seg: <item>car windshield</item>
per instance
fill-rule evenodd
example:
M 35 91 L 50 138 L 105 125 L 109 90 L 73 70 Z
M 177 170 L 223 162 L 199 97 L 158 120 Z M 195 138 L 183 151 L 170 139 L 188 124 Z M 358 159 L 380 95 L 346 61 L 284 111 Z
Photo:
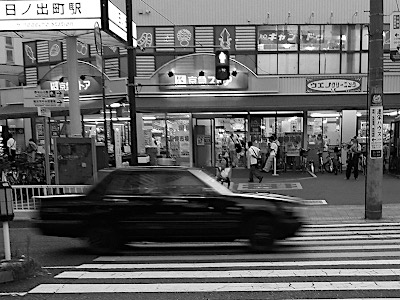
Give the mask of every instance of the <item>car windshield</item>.
M 229 189 L 216 180 L 211 176 L 207 174 L 203 171 L 199 169 L 190 169 L 189 171 L 195 176 L 212 189 L 216 191 L 221 194 L 227 195 L 232 193 Z

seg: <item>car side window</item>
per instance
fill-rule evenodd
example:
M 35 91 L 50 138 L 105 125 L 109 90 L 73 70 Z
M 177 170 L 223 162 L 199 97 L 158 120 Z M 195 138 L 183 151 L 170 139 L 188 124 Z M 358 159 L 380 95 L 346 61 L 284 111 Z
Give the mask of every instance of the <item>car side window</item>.
M 207 186 L 197 178 L 188 172 L 161 172 L 156 174 L 157 180 L 157 184 L 159 188 L 159 192 L 165 195 L 179 196 L 186 195 L 199 195 L 203 194 L 204 188 Z
M 119 174 L 112 174 L 114 175 L 108 185 L 106 193 L 116 195 L 157 195 L 161 193 L 158 182 L 158 179 L 155 172 L 124 172 Z
M 194 176 L 189 172 L 175 171 L 146 172 L 140 171 L 142 172 L 126 172 L 115 174 L 114 173 L 107 187 L 106 193 L 116 195 L 170 195 L 174 196 L 189 195 L 203 195 L 205 190 L 207 187 L 204 183 Z

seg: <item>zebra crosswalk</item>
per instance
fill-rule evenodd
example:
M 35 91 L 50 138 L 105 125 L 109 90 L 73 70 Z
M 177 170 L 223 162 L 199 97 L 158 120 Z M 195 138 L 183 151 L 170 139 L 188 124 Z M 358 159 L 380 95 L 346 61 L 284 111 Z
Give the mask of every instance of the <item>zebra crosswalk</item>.
M 154 299 L 161 299 L 167 295 L 173 295 L 173 299 L 326 299 L 399 299 L 400 293 L 400 223 L 366 223 L 364 224 L 307 225 L 296 237 L 280 242 L 274 252 L 263 254 L 254 254 L 242 252 L 236 253 L 195 254 L 191 253 L 172 255 L 164 255 L 165 247 L 160 251 L 160 255 L 139 255 L 101 256 L 88 263 L 67 268 L 55 276 L 51 283 L 43 283 L 29 291 L 28 294 L 90 294 L 127 293 L 149 295 L 154 295 Z

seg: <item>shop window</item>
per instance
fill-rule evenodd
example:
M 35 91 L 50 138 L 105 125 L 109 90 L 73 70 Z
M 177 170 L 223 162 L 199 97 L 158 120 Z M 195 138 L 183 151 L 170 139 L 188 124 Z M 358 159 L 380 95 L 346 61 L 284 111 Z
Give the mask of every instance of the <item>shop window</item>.
M 300 50 L 303 51 L 316 51 L 320 50 L 320 47 L 321 41 L 323 37 L 321 33 L 321 29 L 319 25 L 302 25 L 304 26 L 300 26 Z
M 299 69 L 299 73 L 302 74 L 319 74 L 319 54 L 300 54 Z
M 258 58 L 257 65 L 257 73 L 261 75 L 268 74 L 277 74 L 278 72 L 277 63 L 277 59 L 278 55 L 276 54 L 260 54 L 256 57 Z
M 268 25 L 264 26 L 259 26 L 258 29 L 257 33 L 258 39 L 258 51 L 276 51 L 277 49 L 278 42 L 277 31 L 277 26 L 275 25 Z
M 322 28 L 321 50 L 330 51 L 335 50 L 339 50 L 341 49 L 341 45 L 340 30 L 341 26 L 339 25 L 323 25 Z
M 286 54 L 280 53 L 278 56 L 278 74 L 298 74 L 298 54 Z
M 340 73 L 340 54 L 338 53 L 321 53 L 320 56 L 320 73 L 323 74 L 336 74 Z
M 155 148 L 156 151 L 154 159 L 159 158 L 171 158 L 175 160 L 177 165 L 189 165 L 190 161 L 189 159 L 190 155 L 190 135 L 189 114 L 145 114 L 143 117 L 143 135 L 145 148 L 149 148 Z M 150 151 L 146 149 L 146 153 Z
M 278 25 L 277 28 L 277 37 L 278 51 L 297 51 L 298 49 L 298 26 L 296 25 Z
M 360 50 L 361 40 L 361 25 L 346 25 L 348 26 L 343 26 L 342 43 L 342 49 L 345 51 L 358 51 Z

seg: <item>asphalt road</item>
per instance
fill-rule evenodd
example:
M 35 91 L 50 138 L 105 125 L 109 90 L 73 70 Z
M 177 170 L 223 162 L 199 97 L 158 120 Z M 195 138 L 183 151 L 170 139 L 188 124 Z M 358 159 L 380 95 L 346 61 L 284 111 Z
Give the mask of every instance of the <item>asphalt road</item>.
M 11 235 L 13 252 L 25 253 L 29 248 L 29 254 L 47 270 L 35 278 L 0 285 L 1 299 L 42 299 L 152 299 L 191 300 L 206 299 L 311 299 L 395 298 L 399 295 L 400 287 L 398 280 L 400 273 L 400 223 L 308 225 L 297 237 L 279 243 L 272 252 L 264 254 L 249 254 L 245 243 L 226 244 L 183 244 L 177 245 L 161 244 L 138 244 L 127 246 L 116 255 L 99 257 L 88 254 L 83 247 L 82 243 L 74 239 L 47 237 L 39 235 L 33 229 L 19 228 L 11 228 Z

